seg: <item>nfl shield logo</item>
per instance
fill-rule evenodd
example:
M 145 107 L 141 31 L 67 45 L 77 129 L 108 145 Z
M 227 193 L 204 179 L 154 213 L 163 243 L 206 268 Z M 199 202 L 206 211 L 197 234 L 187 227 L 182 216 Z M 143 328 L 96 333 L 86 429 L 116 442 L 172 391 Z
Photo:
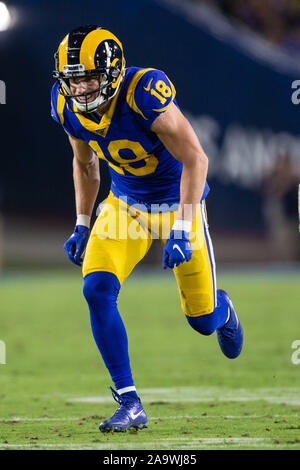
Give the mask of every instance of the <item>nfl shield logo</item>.
M 106 128 L 106 127 L 98 129 L 95 130 L 97 134 L 100 134 L 98 135 L 103 136 L 105 134 Z

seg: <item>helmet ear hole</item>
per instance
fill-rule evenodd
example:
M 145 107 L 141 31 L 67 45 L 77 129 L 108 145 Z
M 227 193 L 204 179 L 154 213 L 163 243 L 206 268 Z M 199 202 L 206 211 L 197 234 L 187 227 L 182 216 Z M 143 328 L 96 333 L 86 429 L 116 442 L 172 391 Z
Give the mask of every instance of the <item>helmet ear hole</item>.
M 111 73 L 111 74 L 113 78 L 114 79 L 116 80 L 118 78 L 120 71 L 117 67 L 114 67 Z

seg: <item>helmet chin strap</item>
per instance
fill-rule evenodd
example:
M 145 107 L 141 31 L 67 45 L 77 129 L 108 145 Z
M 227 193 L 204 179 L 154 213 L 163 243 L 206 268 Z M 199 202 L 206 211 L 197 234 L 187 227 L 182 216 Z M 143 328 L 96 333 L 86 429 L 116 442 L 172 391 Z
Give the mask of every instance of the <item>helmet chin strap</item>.
M 99 107 L 104 104 L 115 96 L 123 80 L 125 72 L 123 72 L 122 76 L 114 92 L 109 98 L 105 98 L 106 88 L 102 88 L 104 89 L 100 91 L 97 97 L 92 101 L 88 103 L 81 103 L 76 100 L 76 98 L 72 98 L 73 103 L 74 103 L 80 112 L 90 113 L 96 111 L 98 107 Z
M 99 91 L 99 95 L 93 101 L 84 103 L 80 103 L 74 98 L 72 98 L 73 103 L 75 104 L 79 111 L 88 113 L 96 111 L 96 109 L 107 101 L 102 94 L 101 95 Z

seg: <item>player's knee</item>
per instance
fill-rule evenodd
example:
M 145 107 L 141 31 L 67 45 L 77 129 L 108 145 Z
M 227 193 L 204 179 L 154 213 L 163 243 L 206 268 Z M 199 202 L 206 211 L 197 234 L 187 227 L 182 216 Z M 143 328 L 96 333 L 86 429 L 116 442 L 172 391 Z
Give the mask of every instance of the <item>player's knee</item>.
M 203 335 L 209 336 L 210 335 L 216 330 L 216 325 L 213 316 L 214 315 L 208 314 L 196 317 L 194 317 L 186 316 L 187 320 L 191 327 L 199 333 Z
M 83 293 L 86 300 L 90 308 L 91 314 L 100 312 L 107 313 L 114 306 L 116 306 L 120 286 L 119 282 L 117 278 L 114 274 L 107 272 L 94 272 L 89 274 L 84 278 Z

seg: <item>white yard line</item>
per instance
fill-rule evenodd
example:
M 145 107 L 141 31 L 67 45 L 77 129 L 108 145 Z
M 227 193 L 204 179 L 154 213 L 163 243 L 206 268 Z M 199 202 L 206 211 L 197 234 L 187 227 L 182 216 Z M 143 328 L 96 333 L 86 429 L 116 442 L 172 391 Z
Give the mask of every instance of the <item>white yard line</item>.
M 271 414 L 259 415 L 255 414 L 251 415 L 250 414 L 244 415 L 188 415 L 166 416 L 152 417 L 148 417 L 148 420 L 165 420 L 188 419 L 252 419 L 256 419 L 271 418 L 269 419 L 279 418 L 300 417 L 300 414 L 294 413 L 292 414 L 294 415 L 280 414 L 269 415 Z M 83 416 L 77 417 L 19 417 L 16 416 L 8 418 L 0 417 L 0 423 L 23 422 L 28 422 L 59 421 L 85 421 L 87 420 L 92 421 L 92 420 L 96 421 L 101 419 L 89 417 L 90 416 L 84 417 Z
M 11 423 L 12 422 L 23 422 L 30 421 L 34 422 L 45 421 L 79 421 L 83 419 L 83 418 L 84 417 L 13 417 L 9 418 L 0 418 L 0 423 L 3 422 Z M 88 419 L 86 418 L 84 418 L 84 419 Z
M 156 402 L 180 402 L 184 403 L 189 402 L 229 402 L 227 401 L 240 402 L 255 401 L 262 400 L 274 404 L 279 404 L 284 403 L 293 406 L 300 406 L 300 388 L 275 388 L 247 389 L 233 389 L 213 387 L 212 388 L 198 387 L 180 387 L 176 388 L 161 388 L 141 389 L 138 391 L 143 403 Z M 111 402 L 111 396 L 108 394 L 99 396 L 87 396 L 71 397 L 67 398 L 67 402 L 94 403 L 106 403 Z

